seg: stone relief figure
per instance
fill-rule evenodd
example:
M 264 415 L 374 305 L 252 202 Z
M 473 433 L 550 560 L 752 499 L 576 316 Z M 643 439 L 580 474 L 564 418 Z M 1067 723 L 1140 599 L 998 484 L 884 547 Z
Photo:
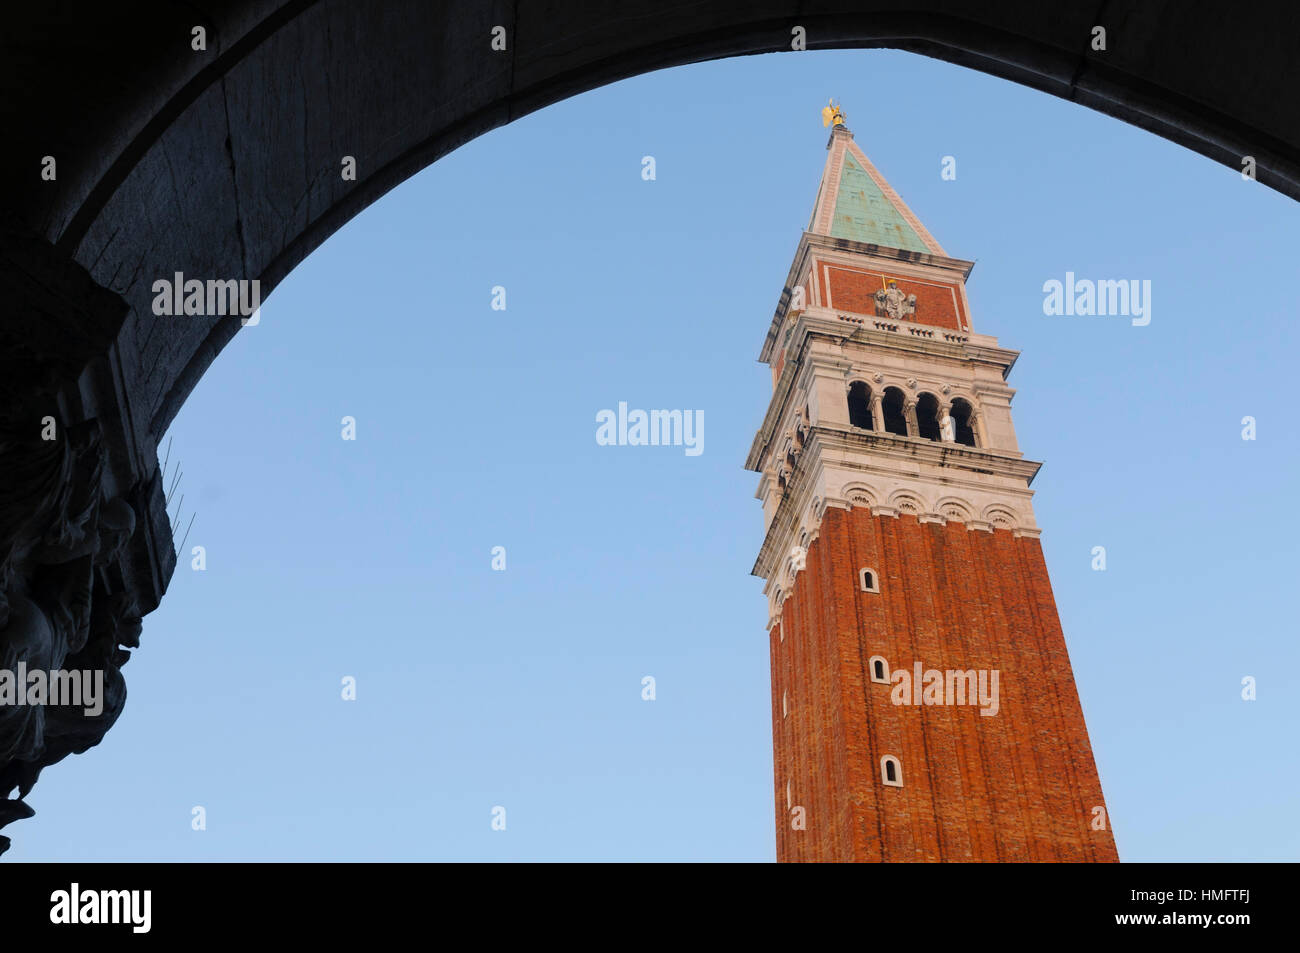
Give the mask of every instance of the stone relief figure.
M 916 294 L 905 295 L 897 286 L 896 280 L 888 280 L 886 288 L 876 291 L 874 295 L 878 314 L 885 315 L 895 320 L 906 320 L 915 312 Z
M 118 648 L 120 643 L 138 644 L 139 616 L 134 608 L 108 596 L 98 570 L 114 561 L 135 530 L 135 516 L 125 499 L 102 499 L 103 460 L 98 431 L 93 422 L 59 430 L 60 437 L 44 441 L 30 421 L 40 419 L 27 414 L 0 423 L 0 514 L 0 669 L 15 674 L 20 664 L 28 671 L 88 670 L 103 672 L 103 708 L 92 717 L 82 707 L 33 704 L 0 706 L 0 826 L 33 812 L 23 801 L 43 767 L 97 744 L 120 713 L 126 691 L 119 669 L 129 655 Z M 0 854 L 9 846 L 8 838 L 0 837 Z M 19 799 L 7 799 L 16 786 Z
M 942 442 L 955 442 L 955 421 L 946 410 L 940 421 L 940 434 Z
M 806 569 L 807 549 L 796 544 L 791 551 L 790 557 L 791 561 L 791 569 L 793 573 L 797 573 Z

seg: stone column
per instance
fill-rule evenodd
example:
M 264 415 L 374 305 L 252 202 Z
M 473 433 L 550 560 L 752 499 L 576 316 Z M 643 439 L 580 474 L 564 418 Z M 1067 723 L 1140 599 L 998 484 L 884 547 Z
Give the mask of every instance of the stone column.
M 916 413 L 916 407 L 917 401 L 915 397 L 905 397 L 904 412 L 908 436 L 919 437 L 919 426 Z
M 883 402 L 883 391 L 873 389 L 871 397 L 871 408 L 873 431 L 879 433 L 885 433 Z

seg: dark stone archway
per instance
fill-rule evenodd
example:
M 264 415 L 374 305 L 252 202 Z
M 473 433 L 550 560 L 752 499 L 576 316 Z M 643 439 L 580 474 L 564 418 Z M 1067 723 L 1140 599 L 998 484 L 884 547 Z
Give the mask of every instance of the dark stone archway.
M 1000 0 L 698 0 L 671 5 L 654 0 L 384 0 L 359 4 L 337 0 L 199 0 L 188 6 L 145 0 L 126 13 L 114 4 L 36 4 L 7 11 L 0 94 L 7 140 L 0 157 L 6 190 L 0 214 L 0 272 L 8 313 L 0 330 L 0 456 L 11 465 L 0 486 L 0 590 L 57 616 L 74 591 L 92 602 L 83 616 L 52 624 L 70 662 L 93 656 L 116 671 L 116 643 L 133 644 L 140 616 L 157 607 L 175 564 L 157 452 L 158 440 L 204 371 L 241 325 L 236 316 L 155 317 L 151 307 L 158 278 L 259 279 L 263 297 L 324 239 L 392 187 L 468 140 L 545 105 L 611 81 L 658 68 L 735 55 L 790 50 L 793 27 L 804 27 L 808 49 L 891 47 L 940 58 L 1075 101 L 1150 130 L 1240 171 L 1243 156 L 1254 156 L 1260 183 L 1300 199 L 1300 88 L 1284 83 L 1300 46 L 1299 17 L 1231 16 L 1209 0 Z M 112 719 L 61 726 L 40 755 L 0 746 L 0 796 L 29 787 L 40 767 L 97 742 Z M 46 450 L 34 436 L 47 416 L 58 419 L 64 455 L 43 468 L 17 465 Z M 20 802 L 0 800 L 0 825 L 27 812 Z M 0 646 L 13 636 L 6 610 L 0 610 Z M 1106 28 L 1106 51 L 1090 48 L 1096 25 Z M 506 50 L 491 48 L 495 26 L 505 27 Z M 7 504 L 33 516 L 2 523 Z M 346 156 L 355 157 L 356 180 L 340 175 Z M 56 178 L 41 178 L 45 156 L 54 157 Z M 203 27 L 206 49 L 193 49 L 193 28 Z

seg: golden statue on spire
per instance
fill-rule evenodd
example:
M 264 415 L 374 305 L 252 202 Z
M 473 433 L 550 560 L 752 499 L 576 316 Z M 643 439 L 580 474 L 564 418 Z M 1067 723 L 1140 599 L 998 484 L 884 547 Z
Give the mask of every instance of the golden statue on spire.
M 823 127 L 833 125 L 840 126 L 845 124 L 845 118 L 841 106 L 836 105 L 832 99 L 828 101 L 828 106 L 822 108 Z

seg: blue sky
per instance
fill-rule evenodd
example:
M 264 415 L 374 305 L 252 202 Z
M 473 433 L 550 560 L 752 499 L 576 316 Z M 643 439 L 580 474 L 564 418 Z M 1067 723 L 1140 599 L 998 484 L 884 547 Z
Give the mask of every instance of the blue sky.
M 831 95 L 842 101 L 856 140 L 950 254 L 978 262 L 968 285 L 975 329 L 1023 352 L 1011 378 L 1020 449 L 1046 464 L 1034 484 L 1042 540 L 1122 860 L 1293 860 L 1300 856 L 1295 572 L 1298 532 L 1292 355 L 1300 343 L 1292 285 L 1300 215 L 1295 203 L 1203 157 L 1079 106 L 934 60 L 881 51 L 753 56 L 644 75 L 558 104 L 473 141 L 391 192 L 336 234 L 285 280 L 206 374 L 171 427 L 193 545 L 206 547 L 207 570 L 194 572 L 186 553 L 126 672 L 127 710 L 99 748 L 49 769 L 27 800 L 39 814 L 8 829 L 17 860 L 774 860 L 766 602 L 751 569 L 763 522 L 744 457 L 769 401 L 770 374 L 755 360 L 812 203 L 826 153 L 819 109 Z M 1152 323 L 1137 329 L 1126 318 L 1043 315 L 1043 282 L 1066 275 L 1152 281 Z M 705 449 L 597 446 L 595 413 L 618 405 L 704 410 Z M 1240 699 L 1243 675 L 1258 679 L 1257 701 Z M 1258 418 L 1258 440 L 1240 439 L 1244 415 Z M 357 678 L 357 701 L 340 700 L 342 677 Z M 1107 571 L 1090 569 L 1093 546 L 1107 547 Z M 491 547 L 506 546 L 507 570 L 491 570 Z M 342 416 L 356 417 L 357 440 L 340 439 Z M 641 700 L 642 676 L 655 676 L 657 700 Z M 955 182 L 939 177 L 945 155 L 958 160 Z M 655 156 L 657 180 L 641 179 L 642 156 Z M 495 285 L 507 288 L 507 310 L 490 309 Z M 191 830 L 193 806 L 206 808 L 207 830 Z M 491 830 L 493 807 L 506 807 L 506 831 Z

